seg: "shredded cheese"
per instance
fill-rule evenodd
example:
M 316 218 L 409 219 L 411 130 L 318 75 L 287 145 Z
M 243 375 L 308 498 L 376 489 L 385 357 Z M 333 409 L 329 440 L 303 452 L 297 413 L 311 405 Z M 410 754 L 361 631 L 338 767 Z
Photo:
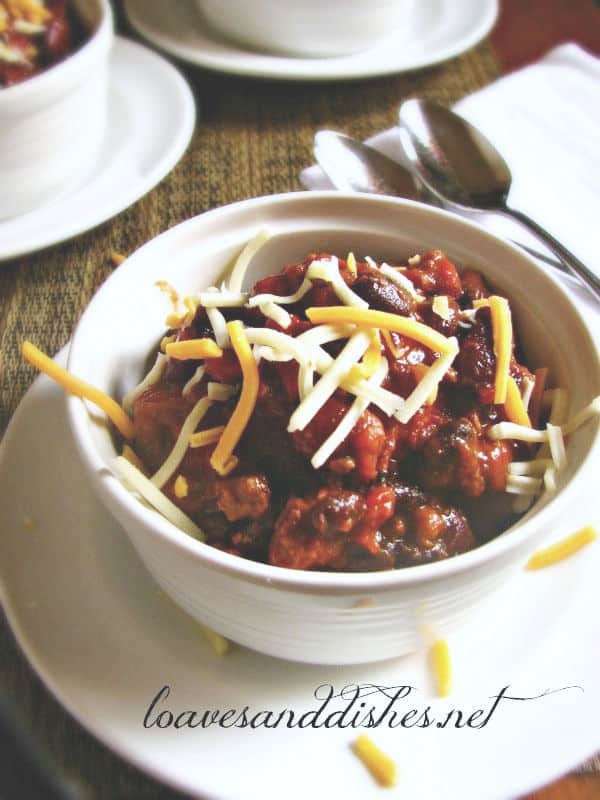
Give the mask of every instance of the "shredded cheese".
M 21 352 L 24 358 L 41 372 L 47 375 L 63 387 L 69 393 L 83 399 L 87 399 L 102 410 L 113 423 L 125 439 L 131 439 L 134 435 L 134 426 L 132 420 L 118 403 L 105 393 L 76 377 L 60 366 L 30 342 L 26 340 L 22 343 Z
M 355 257 L 353 253 L 349 251 L 346 261 L 348 269 L 351 274 L 356 277 L 357 275 L 357 266 Z
M 250 307 L 261 306 L 267 303 L 275 303 L 278 305 L 294 304 L 304 297 L 313 286 L 311 281 L 305 278 L 296 292 L 287 296 L 281 296 L 268 293 L 257 294 L 248 299 L 247 304 Z
M 148 373 L 141 382 L 123 397 L 123 407 L 130 413 L 136 400 L 145 390 L 159 381 L 163 373 L 168 359 L 163 353 L 159 352 L 157 356 L 154 364 Z
M 205 365 L 201 365 L 196 368 L 194 373 L 190 379 L 185 384 L 182 389 L 182 396 L 187 396 L 191 392 L 192 388 L 198 384 L 202 379 L 205 373 L 206 369 Z
M 447 642 L 442 639 L 436 641 L 431 647 L 429 653 L 429 658 L 433 673 L 436 685 L 437 694 L 442 697 L 446 697 L 450 694 L 452 686 L 452 674 L 450 654 Z
M 494 403 L 503 405 L 506 401 L 510 362 L 512 351 L 512 325 L 510 308 L 506 298 L 493 295 L 488 298 L 491 315 L 494 350 L 496 358 L 495 390 Z
M 146 470 L 145 466 L 141 460 L 132 448 L 128 444 L 124 444 L 122 451 L 122 456 L 130 462 L 134 466 L 144 474 L 146 474 Z
M 362 734 L 353 742 L 352 747 L 354 752 L 381 786 L 386 787 L 391 787 L 395 785 L 397 779 L 395 762 L 380 750 L 366 734 Z
M 177 292 L 172 285 L 168 282 L 164 280 L 158 280 L 153 284 L 159 288 L 161 292 L 166 293 L 173 308 L 173 312 L 177 310 L 179 300 L 179 296 Z
M 514 379 L 510 375 L 507 381 L 505 405 L 505 410 L 509 420 L 514 423 L 523 426 L 531 428 L 531 422 L 528 414 L 521 394 Z
M 433 298 L 432 305 L 432 311 L 442 319 L 448 321 L 451 317 L 451 313 L 449 305 L 448 296 L 444 295 L 437 295 Z
M 309 266 L 306 273 L 307 279 L 320 279 L 329 282 L 334 292 L 340 301 L 346 306 L 367 309 L 369 304 L 358 295 L 347 285 L 339 271 L 339 260 L 334 256 L 330 259 L 326 259 L 314 260 Z
M 204 542 L 204 535 L 200 528 L 156 487 L 148 478 L 126 459 L 121 456 L 117 456 L 114 461 L 115 470 L 121 478 L 156 510 L 164 516 L 167 520 L 187 534 L 199 540 Z
M 194 448 L 207 446 L 216 442 L 219 440 L 226 426 L 217 426 L 215 427 L 194 433 L 190 436 L 189 443 L 190 447 Z
M 115 266 L 119 266 L 121 264 L 126 260 L 126 256 L 122 253 L 115 251 L 111 251 L 111 260 Z
M 225 402 L 236 394 L 239 386 L 216 382 L 208 382 L 207 389 L 207 395 L 209 399 L 221 402 Z
M 252 239 L 247 243 L 240 253 L 231 271 L 228 284 L 230 290 L 240 292 L 242 288 L 244 278 L 249 265 L 256 253 L 260 250 L 271 235 L 266 229 L 263 229 Z
M 398 410 L 395 415 L 398 420 L 406 425 L 419 409 L 435 391 L 450 367 L 459 351 L 458 343 L 456 339 L 452 338 L 447 341 L 453 345 L 453 349 L 446 352 L 439 356 L 433 364 L 428 368 L 427 372 Z
M 199 293 L 197 298 L 201 305 L 206 309 L 216 307 L 242 307 L 246 302 L 248 296 L 244 293 L 225 289 L 219 290 L 212 286 L 211 289 Z
M 292 319 L 291 315 L 284 309 L 275 303 L 273 302 L 268 302 L 260 305 L 259 307 L 262 314 L 276 322 L 281 327 L 285 329 L 290 326 Z
M 449 339 L 430 327 L 411 318 L 401 317 L 392 313 L 366 309 L 334 306 L 332 307 L 310 307 L 306 312 L 308 319 L 315 324 L 324 323 L 350 323 L 358 326 L 384 329 L 396 332 L 415 340 L 428 347 L 434 352 L 445 353 L 454 351 L 455 347 L 454 341 Z
M 243 378 L 242 388 L 239 400 L 219 440 L 210 460 L 211 466 L 221 475 L 230 466 L 233 451 L 242 435 L 255 406 L 259 385 L 259 372 L 249 342 L 244 332 L 243 324 L 237 320 L 228 323 L 227 327 L 233 347 L 241 366 Z
M 303 430 L 315 416 L 324 403 L 329 399 L 349 372 L 352 366 L 363 354 L 369 345 L 371 337 L 369 331 L 359 331 L 350 338 L 340 353 L 327 370 L 321 377 L 291 415 L 287 429 L 290 433 L 299 430 Z
M 189 438 L 212 404 L 212 400 L 207 397 L 202 397 L 194 406 L 185 420 L 180 430 L 176 441 L 169 455 L 161 467 L 151 478 L 151 482 L 159 488 L 162 488 L 172 476 L 179 466 L 184 457 L 189 445 Z
M 312 466 L 316 469 L 320 468 L 343 442 L 351 432 L 364 412 L 367 408 L 370 400 L 362 398 L 356 398 L 336 428 L 317 450 L 311 459 Z M 373 385 L 378 385 L 382 383 L 386 376 L 388 371 L 387 359 L 381 359 L 379 364 L 375 372 L 369 382 Z
M 177 342 L 171 342 L 167 344 L 165 348 L 167 355 L 179 360 L 218 358 L 223 355 L 223 350 L 211 339 L 204 338 L 200 339 L 193 339 Z
M 597 532 L 593 525 L 588 525 L 579 530 L 566 538 L 552 545 L 533 554 L 525 566 L 529 570 L 534 570 L 544 568 L 552 565 L 567 558 L 598 538 Z
M 422 302 L 426 299 L 422 294 L 418 292 L 412 281 L 406 277 L 403 273 L 396 268 L 392 267 L 386 263 L 382 263 L 378 268 L 380 272 L 384 275 L 399 287 L 405 291 L 417 302 Z
M 189 485 L 185 475 L 179 474 L 174 483 L 174 490 L 175 496 L 179 499 L 183 499 L 187 497 L 189 492 Z
M 201 632 L 208 642 L 217 656 L 222 657 L 227 654 L 230 648 L 230 642 L 225 638 L 210 628 L 199 623 L 199 627 Z
M 547 431 L 537 430 L 530 428 L 511 422 L 500 422 L 490 427 L 487 432 L 488 437 L 494 439 L 512 439 L 529 442 L 545 442 L 549 439 Z

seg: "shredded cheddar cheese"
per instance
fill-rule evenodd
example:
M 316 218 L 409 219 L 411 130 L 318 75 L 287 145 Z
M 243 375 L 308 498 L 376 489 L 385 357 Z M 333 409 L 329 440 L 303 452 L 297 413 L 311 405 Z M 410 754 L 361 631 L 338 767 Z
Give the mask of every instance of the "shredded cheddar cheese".
M 125 255 L 121 253 L 116 251 L 111 251 L 111 260 L 115 266 L 121 265 L 126 259 Z
M 447 642 L 441 638 L 435 642 L 431 647 L 429 653 L 429 657 L 436 684 L 436 689 L 439 696 L 445 697 L 450 694 L 452 686 L 452 674 L 450 654 Z
M 171 342 L 167 344 L 165 350 L 168 355 L 179 360 L 214 358 L 220 358 L 223 354 L 223 350 L 211 339 L 203 338 L 201 339 L 193 339 L 177 342 Z
M 199 627 L 201 632 L 212 648 L 216 655 L 222 657 L 226 655 L 230 648 L 230 641 L 210 628 L 199 623 Z
M 395 762 L 388 756 L 380 750 L 366 734 L 362 734 L 353 742 L 352 747 L 353 751 L 366 767 L 378 783 L 384 787 L 391 787 L 396 784 L 397 776 L 397 771 Z
M 567 558 L 575 553 L 585 546 L 598 538 L 597 532 L 593 525 L 588 525 L 562 540 L 544 549 L 538 551 L 532 555 L 526 565 L 526 569 L 533 570 L 544 568 L 550 566 Z
M 531 422 L 528 414 L 521 394 L 514 379 L 509 375 L 507 383 L 505 406 L 506 413 L 509 421 L 519 425 L 532 428 Z
M 22 345 L 21 351 L 24 358 L 40 371 L 44 373 L 61 385 L 71 394 L 90 401 L 100 408 L 113 423 L 126 440 L 134 437 L 134 429 L 133 422 L 120 405 L 112 398 L 100 390 L 76 377 L 60 366 L 30 342 L 26 340 Z
M 179 296 L 177 292 L 172 285 L 168 282 L 164 280 L 158 280 L 153 284 L 157 287 L 168 296 L 169 300 L 171 303 L 175 312 L 179 301 Z
M 490 307 L 494 345 L 494 351 L 496 358 L 495 393 L 494 400 L 495 404 L 502 404 L 506 402 L 509 373 L 510 360 L 512 352 L 512 326 L 510 308 L 506 298 L 493 295 L 488 298 Z
M 176 479 L 174 483 L 174 491 L 175 495 L 178 499 L 182 499 L 187 497 L 189 492 L 189 485 L 187 480 L 184 475 L 180 474 Z
M 355 257 L 353 253 L 349 251 L 346 261 L 348 269 L 353 276 L 357 276 L 357 266 Z
M 210 459 L 211 465 L 219 474 L 223 475 L 233 455 L 233 451 L 242 435 L 255 406 L 259 385 L 259 377 L 258 368 L 254 358 L 241 321 L 235 320 L 227 324 L 227 329 L 231 339 L 232 345 L 241 365 L 243 380 L 241 394 L 235 409 L 224 430 Z
M 325 323 L 350 323 L 362 327 L 378 328 L 396 332 L 406 336 L 428 347 L 434 352 L 447 353 L 453 350 L 454 346 L 450 340 L 432 328 L 411 318 L 403 317 L 387 312 L 343 306 L 332 306 L 330 307 L 312 307 L 307 309 L 306 314 L 309 320 L 314 324 Z

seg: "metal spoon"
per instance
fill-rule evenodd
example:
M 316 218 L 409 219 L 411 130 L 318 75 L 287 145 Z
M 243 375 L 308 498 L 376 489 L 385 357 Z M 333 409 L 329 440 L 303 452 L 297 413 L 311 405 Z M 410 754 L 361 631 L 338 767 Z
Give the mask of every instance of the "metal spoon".
M 437 195 L 463 209 L 494 211 L 513 217 L 536 234 L 563 262 L 569 270 L 579 276 L 597 296 L 600 292 L 600 278 L 596 275 L 563 245 L 537 223 L 522 212 L 509 207 L 506 202 L 512 179 L 508 166 L 492 144 L 474 127 L 461 117 L 445 107 L 431 101 L 412 99 L 402 104 L 399 115 L 401 141 L 406 154 L 419 178 Z
M 344 134 L 333 131 L 322 130 L 316 133 L 314 140 L 314 154 L 318 163 L 336 188 L 342 191 L 349 191 L 391 195 L 414 200 L 422 200 L 423 185 L 409 170 L 376 150 Z
M 421 180 L 402 165 L 366 144 L 342 133 L 328 130 L 323 130 L 316 133 L 314 140 L 314 155 L 319 165 L 337 190 L 378 194 L 384 194 L 416 200 L 437 206 L 443 205 L 442 198 L 430 191 Z M 554 267 L 565 271 L 563 264 L 523 244 L 516 242 L 522 249 Z

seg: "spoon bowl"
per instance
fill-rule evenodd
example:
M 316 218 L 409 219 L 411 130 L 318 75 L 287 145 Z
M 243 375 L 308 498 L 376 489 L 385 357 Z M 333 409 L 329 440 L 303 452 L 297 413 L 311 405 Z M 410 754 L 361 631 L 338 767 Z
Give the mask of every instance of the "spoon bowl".
M 435 102 L 419 99 L 412 99 L 402 104 L 399 114 L 400 134 L 403 148 L 415 172 L 427 187 L 444 201 L 469 210 L 493 211 L 513 217 L 530 230 L 552 250 L 572 273 L 578 276 L 597 297 L 600 293 L 600 278 L 563 245 L 536 222 L 520 211 L 508 206 L 507 201 L 512 181 L 511 173 L 504 159 L 480 131 L 453 111 Z

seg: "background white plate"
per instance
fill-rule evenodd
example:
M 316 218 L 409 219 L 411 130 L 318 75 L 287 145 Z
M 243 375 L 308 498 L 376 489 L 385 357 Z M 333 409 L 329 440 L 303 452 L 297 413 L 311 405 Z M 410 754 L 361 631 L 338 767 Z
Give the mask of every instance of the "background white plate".
M 401 712 L 430 705 L 437 718 L 454 707 L 468 712 L 490 706 L 490 697 L 509 684 L 513 695 L 531 696 L 568 686 L 580 686 L 525 702 L 504 700 L 485 729 L 379 727 L 368 734 L 398 762 L 399 785 L 384 796 L 420 799 L 506 800 L 559 776 L 600 749 L 600 638 L 598 634 L 597 582 L 600 566 L 600 543 L 593 544 L 569 560 L 542 572 L 522 574 L 494 596 L 450 643 L 455 675 L 455 690 L 449 699 L 435 699 L 423 654 L 371 665 L 337 668 L 285 663 L 237 647 L 221 660 L 213 654 L 191 619 L 172 604 L 150 579 L 125 536 L 82 478 L 67 425 L 63 392 L 43 376 L 37 379 L 14 417 L 0 451 L 0 595 L 11 626 L 32 665 L 63 705 L 86 727 L 119 754 L 161 780 L 201 797 L 254 800 L 338 796 L 351 800 L 381 799 L 382 792 L 351 752 L 349 745 L 363 729 L 298 729 L 143 728 L 143 718 L 154 695 L 167 683 L 172 693 L 161 709 L 198 711 L 250 707 L 253 712 L 316 709 L 315 689 L 328 682 L 339 692 L 348 684 L 414 685 L 413 696 L 399 705 Z M 553 541 L 597 515 L 592 478 L 560 527 L 547 533 Z M 383 712 L 386 700 L 380 692 L 363 698 Z M 22 525 L 25 514 L 36 522 L 31 531 Z
M 498 11 L 497 0 L 428 0 L 416 3 L 414 30 L 408 43 L 403 35 L 400 45 L 392 35 L 373 49 L 349 56 L 325 58 L 309 58 L 289 57 L 247 50 L 222 38 L 209 28 L 192 0 L 171 0 L 167 3 L 149 2 L 145 0 L 125 0 L 125 10 L 131 25 L 144 37 L 167 52 L 191 63 L 217 71 L 263 78 L 294 80 L 340 80 L 372 77 L 417 69 L 438 63 L 454 56 L 473 46 L 487 34 L 495 22 Z
M 174 67 L 163 58 L 140 44 L 117 37 L 110 57 L 108 129 L 96 170 L 84 186 L 71 194 L 32 212 L 0 223 L 0 260 L 12 258 L 56 244 L 86 231 L 109 219 L 139 199 L 162 180 L 180 160 L 192 137 L 195 123 L 195 106 L 192 93 L 186 81 Z

